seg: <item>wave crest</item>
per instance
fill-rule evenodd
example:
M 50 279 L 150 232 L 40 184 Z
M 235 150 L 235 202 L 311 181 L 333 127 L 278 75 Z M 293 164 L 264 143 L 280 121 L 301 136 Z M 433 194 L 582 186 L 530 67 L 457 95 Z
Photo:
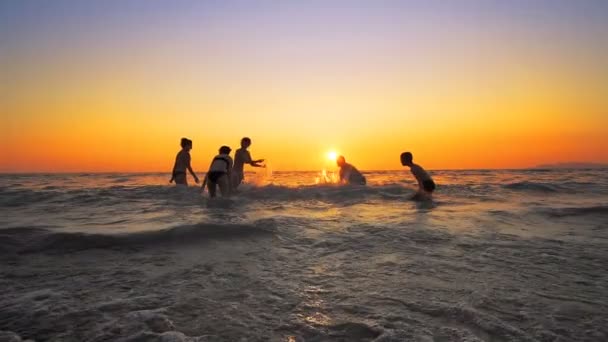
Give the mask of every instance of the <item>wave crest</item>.
M 160 243 L 177 243 L 177 244 L 210 239 L 237 239 L 241 238 L 265 236 L 274 234 L 276 226 L 273 220 L 259 220 L 252 224 L 214 224 L 206 223 L 178 226 L 155 231 L 149 231 L 133 233 L 115 234 L 91 234 L 83 233 L 55 232 L 42 228 L 12 228 L 0 230 L 0 238 L 4 241 L 0 245 L 0 251 L 5 251 L 19 253 L 26 253 L 47 251 L 64 252 L 100 248 L 131 247 L 145 246 Z
M 608 206 L 590 206 L 588 207 L 575 207 L 553 208 L 546 208 L 538 209 L 538 212 L 544 215 L 557 218 L 575 216 L 598 215 L 603 216 L 608 214 Z
M 412 194 L 412 190 L 398 184 L 389 184 L 378 186 L 343 186 L 335 185 L 316 185 L 293 187 L 274 185 L 269 185 L 258 187 L 251 187 L 237 195 L 244 198 L 259 200 L 264 200 L 268 199 L 275 200 L 325 200 L 333 202 L 339 202 L 356 200 L 361 201 L 376 197 L 382 199 L 393 198 Z
M 555 184 L 535 182 L 523 181 L 521 182 L 517 182 L 505 184 L 502 187 L 509 190 L 526 191 L 553 193 L 563 190 L 562 188 Z

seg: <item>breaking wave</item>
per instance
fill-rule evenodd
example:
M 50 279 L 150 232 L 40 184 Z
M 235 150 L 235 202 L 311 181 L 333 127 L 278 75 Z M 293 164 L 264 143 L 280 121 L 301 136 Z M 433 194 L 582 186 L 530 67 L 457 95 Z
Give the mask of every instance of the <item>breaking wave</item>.
M 589 215 L 600 216 L 608 216 L 608 206 L 588 206 L 586 207 L 575 207 L 553 208 L 542 208 L 536 209 L 536 213 L 537 212 L 550 217 L 560 218 L 560 217 L 583 216 Z
M 0 206 L 7 207 L 23 207 L 35 204 L 70 205 L 84 206 L 91 205 L 109 205 L 135 201 L 170 200 L 197 202 L 208 196 L 202 194 L 199 187 L 179 189 L 173 187 L 145 185 L 147 186 L 114 186 L 106 188 L 59 190 L 55 189 L 16 189 L 12 190 L 0 189 Z M 269 185 L 257 187 L 251 186 L 240 192 L 234 197 L 255 200 L 272 200 L 281 201 L 304 200 L 322 200 L 342 202 L 351 200 L 364 201 L 371 198 L 386 199 L 411 195 L 413 190 L 397 183 L 378 186 L 353 186 L 319 185 L 292 187 L 276 185 Z
M 78 232 L 74 233 L 68 232 L 58 232 L 42 227 L 20 228 L 9 228 L 0 230 L 0 251 L 7 251 L 17 253 L 44 252 L 48 251 L 57 252 L 64 252 L 100 248 L 138 247 L 160 243 L 167 244 L 177 244 L 210 239 L 237 239 L 241 238 L 267 236 L 274 233 L 275 225 L 272 220 L 261 220 L 251 224 L 200 224 L 176 226 L 160 230 L 118 234 L 90 234 Z
M 524 191 L 544 192 L 549 193 L 553 193 L 558 192 L 565 189 L 555 184 L 544 183 L 524 181 L 522 182 L 518 182 L 510 183 L 503 185 L 503 188 L 511 190 Z

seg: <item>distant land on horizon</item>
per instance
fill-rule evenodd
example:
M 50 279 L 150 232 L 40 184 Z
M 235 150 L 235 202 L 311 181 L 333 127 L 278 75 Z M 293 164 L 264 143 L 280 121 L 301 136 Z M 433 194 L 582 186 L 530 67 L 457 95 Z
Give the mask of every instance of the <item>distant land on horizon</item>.
M 534 168 L 562 169 L 591 168 L 593 169 L 598 168 L 608 168 L 608 164 L 597 163 L 579 162 L 563 162 L 561 163 L 557 163 L 543 164 L 535 166 Z

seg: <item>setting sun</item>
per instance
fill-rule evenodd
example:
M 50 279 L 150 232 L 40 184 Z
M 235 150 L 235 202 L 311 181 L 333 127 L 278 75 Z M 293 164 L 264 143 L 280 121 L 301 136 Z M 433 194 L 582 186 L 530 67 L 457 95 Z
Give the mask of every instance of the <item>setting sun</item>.
M 0 285 L 0 341 L 187 340 L 247 341 L 360 340 L 608 341 L 608 275 L 608 196 L 608 0 L 464 0 L 344 1 L 0 0 Z
M 524 168 L 559 162 L 608 163 L 608 113 L 606 65 L 608 20 L 605 2 L 561 2 L 559 6 L 549 2 L 540 22 L 532 21 L 527 14 L 543 6 L 537 5 L 469 1 L 470 5 L 425 1 L 340 3 L 329 5 L 322 2 L 288 2 L 279 6 L 267 1 L 260 4 L 186 1 L 167 10 L 161 1 L 141 2 L 141 6 L 125 6 L 121 2 L 67 1 L 50 4 L 24 5 L 22 1 L 3 1 L 0 5 L 2 90 L 0 94 L 0 172 L 66 172 L 169 171 L 182 136 L 193 140 L 192 165 L 195 170 L 205 169 L 221 144 L 236 150 L 242 137 L 252 137 L 251 153 L 273 161 L 273 170 L 315 170 L 342 154 L 363 170 L 399 169 L 399 154 L 409 149 L 429 169 L 496 168 Z
M 333 151 L 329 151 L 326 156 L 327 156 L 328 161 L 329 160 L 334 161 L 337 159 L 338 155 L 338 153 L 337 152 L 332 150 Z

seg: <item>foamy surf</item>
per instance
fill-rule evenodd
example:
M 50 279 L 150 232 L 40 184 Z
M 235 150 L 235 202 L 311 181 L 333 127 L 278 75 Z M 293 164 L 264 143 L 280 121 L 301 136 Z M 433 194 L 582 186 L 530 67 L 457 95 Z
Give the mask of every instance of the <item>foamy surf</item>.
M 343 187 L 332 184 L 315 184 L 316 173 L 274 173 L 271 179 L 242 187 L 240 193 L 228 200 L 211 200 L 196 187 L 180 189 L 166 185 L 166 174 L 0 175 L 0 286 L 0 340 L 73 341 L 526 341 L 604 341 L 608 335 L 608 292 L 608 257 L 605 252 L 608 247 L 608 174 L 603 170 L 586 171 L 445 171 L 432 173 L 439 186 L 432 203 L 410 202 L 414 186 L 406 172 L 367 172 L 368 186 Z
M 129 233 L 107 234 L 91 234 L 79 232 L 59 232 L 38 227 L 34 228 L 4 229 L 0 230 L 0 237 L 3 241 L 3 251 L 9 251 L 18 253 L 49 252 L 61 253 L 81 250 L 101 248 L 140 247 L 158 244 L 175 244 L 199 242 L 202 240 L 235 239 L 247 237 L 268 235 L 273 233 L 274 225 L 271 220 L 265 220 L 260 223 L 254 223 L 250 225 L 238 224 L 199 224 L 179 226 L 153 231 L 144 231 Z

